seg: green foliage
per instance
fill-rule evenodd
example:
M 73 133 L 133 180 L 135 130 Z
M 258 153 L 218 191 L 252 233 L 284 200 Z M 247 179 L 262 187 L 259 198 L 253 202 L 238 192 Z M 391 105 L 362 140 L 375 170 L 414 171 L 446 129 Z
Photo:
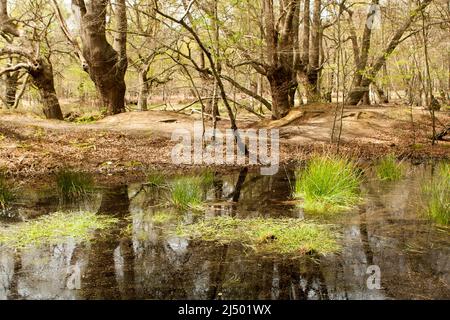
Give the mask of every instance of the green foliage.
M 5 209 L 15 198 L 15 193 L 12 187 L 6 180 L 2 174 L 0 174 L 0 205 L 2 209 Z
M 170 187 L 170 200 L 173 205 L 180 209 L 200 209 L 202 206 L 202 185 L 203 179 L 200 177 L 183 177 L 177 179 L 173 181 Z
M 193 239 L 205 241 L 213 241 L 221 243 L 239 242 L 250 247 L 255 250 L 270 253 L 286 254 L 290 255 L 312 253 L 326 254 L 338 251 L 339 247 L 334 234 L 328 226 L 310 223 L 306 223 L 297 219 L 269 219 L 265 218 L 243 219 L 239 219 L 228 217 L 214 217 L 216 218 L 201 221 L 190 225 L 179 225 L 177 229 L 177 234 L 181 236 L 187 236 Z
M 93 191 L 94 187 L 94 182 L 92 176 L 88 174 L 82 172 L 78 172 L 70 170 L 65 169 L 58 172 L 56 176 L 56 181 L 59 194 L 64 199 L 69 200 L 73 200 L 85 196 L 89 193 Z
M 377 176 L 380 180 L 387 181 L 395 181 L 400 180 L 404 176 L 405 172 L 405 167 L 403 162 L 397 162 L 396 157 L 392 154 L 382 158 L 375 168 Z
M 443 225 L 448 225 L 450 220 L 450 167 L 449 163 L 439 165 L 437 176 L 430 182 L 424 186 L 422 191 L 425 199 L 425 206 L 424 210 L 427 216 L 438 224 Z
M 304 208 L 308 211 L 323 213 L 332 213 L 341 211 L 350 208 L 355 205 L 360 201 L 359 192 L 359 187 L 361 180 L 360 174 L 358 172 L 355 165 L 351 160 L 334 156 L 317 156 L 312 158 L 305 170 L 296 172 L 296 180 L 294 194 L 294 198 L 302 198 L 304 201 Z
M 74 121 L 75 123 L 82 124 L 92 123 L 97 121 L 103 118 L 103 115 L 98 113 L 89 113 L 91 114 L 87 114 L 77 117 Z
M 171 220 L 174 216 L 174 215 L 167 212 L 156 212 L 151 218 L 152 221 L 157 224 L 162 224 L 167 222 Z
M 53 244 L 57 244 L 68 238 L 73 238 L 78 242 L 82 242 L 90 240 L 92 235 L 91 231 L 98 230 L 105 230 L 117 222 L 117 219 L 99 215 L 89 212 L 75 212 L 69 213 L 59 212 L 31 221 L 22 223 L 5 228 L 0 233 L 0 243 L 9 247 L 16 248 L 23 248 L 34 245 Z
M 150 186 L 160 188 L 165 186 L 166 184 L 166 180 L 165 176 L 161 173 L 155 172 L 151 172 L 146 175 L 147 184 Z
M 199 175 L 194 177 L 184 177 L 178 178 L 173 181 L 170 186 L 170 200 L 173 205 L 180 209 L 201 209 L 203 206 L 203 189 L 212 186 L 214 179 L 214 174 L 212 171 L 206 170 Z

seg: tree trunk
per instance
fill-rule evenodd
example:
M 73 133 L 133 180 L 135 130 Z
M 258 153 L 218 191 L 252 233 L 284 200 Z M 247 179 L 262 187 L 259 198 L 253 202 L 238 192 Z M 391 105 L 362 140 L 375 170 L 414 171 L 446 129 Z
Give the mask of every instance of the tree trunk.
M 8 109 L 13 107 L 15 103 L 18 84 L 19 73 L 20 72 L 16 71 L 11 73 L 6 73 L 4 76 L 5 86 L 5 90 L 4 95 L 6 106 Z
M 126 87 L 124 79 L 126 71 L 128 66 L 126 54 L 126 36 L 127 28 L 125 0 L 120 0 L 116 1 L 117 30 L 115 37 L 114 49 L 108 42 L 106 36 L 106 15 L 108 0 L 99 0 L 91 1 L 86 4 L 84 0 L 73 0 L 73 3 L 80 9 L 81 17 L 81 40 L 83 44 L 83 55 L 87 62 L 88 66 L 88 72 L 95 85 L 98 92 L 102 100 L 103 106 L 107 108 L 107 114 L 111 115 L 120 113 L 125 111 L 125 97 Z
M 280 119 L 287 115 L 290 110 L 294 105 L 295 90 L 297 86 L 293 82 L 293 76 L 288 70 L 284 70 L 281 68 L 279 68 L 269 73 L 268 74 L 268 78 L 271 89 L 272 103 L 272 114 L 274 119 Z
M 386 48 L 382 53 L 375 61 L 366 75 L 361 70 L 366 70 L 367 60 L 363 61 L 368 57 L 368 51 L 370 48 L 370 38 L 371 30 L 366 26 L 365 32 L 367 32 L 367 36 L 363 36 L 363 46 L 358 68 L 354 81 L 353 87 L 347 98 L 346 103 L 350 105 L 357 105 L 369 90 L 369 86 L 373 81 L 378 72 L 379 72 L 386 62 L 386 60 L 398 46 L 404 34 L 416 19 L 419 13 L 423 10 L 430 4 L 432 0 L 424 0 L 416 9 L 409 13 L 408 18 L 399 29 L 398 29 Z M 363 64 L 365 68 L 362 68 Z
M 63 116 L 58 99 L 56 93 L 54 85 L 53 69 L 50 61 L 46 61 L 40 58 L 36 60 L 37 63 L 34 68 L 29 71 L 32 78 L 32 83 L 36 86 L 39 91 L 43 105 L 43 112 L 47 119 L 54 119 L 63 120 Z
M 306 91 L 308 100 L 308 103 L 315 102 L 320 99 L 319 84 L 320 62 L 320 52 L 321 30 L 321 0 L 314 0 L 314 8 L 312 24 L 311 42 L 310 65 L 308 69 L 305 86 Z
M 148 69 L 144 70 L 139 71 L 139 87 L 140 87 L 138 103 L 138 109 L 141 111 L 147 111 L 148 109 L 148 102 L 147 104 L 149 93 L 149 87 L 147 75 Z

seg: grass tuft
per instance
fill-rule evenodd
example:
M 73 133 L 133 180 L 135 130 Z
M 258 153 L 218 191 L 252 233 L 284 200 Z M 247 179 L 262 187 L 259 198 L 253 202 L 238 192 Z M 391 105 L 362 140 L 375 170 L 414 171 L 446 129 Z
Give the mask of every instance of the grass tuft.
M 166 178 L 162 173 L 154 172 L 150 172 L 152 173 L 148 173 L 146 178 L 148 186 L 159 188 L 164 187 L 166 184 Z
M 360 200 L 359 194 L 361 178 L 355 165 L 351 160 L 334 156 L 317 156 L 312 158 L 305 170 L 296 172 L 296 180 L 294 194 L 294 198 L 302 198 L 304 201 L 303 207 L 308 211 L 320 213 L 333 213 L 345 210 L 350 208 L 357 204 Z
M 68 238 L 73 238 L 78 242 L 82 242 L 90 240 L 92 235 L 91 231 L 98 230 L 103 230 L 108 228 L 118 221 L 117 219 L 99 215 L 89 212 L 81 212 L 67 213 L 59 212 L 46 216 L 42 217 L 32 221 L 22 223 L 5 228 L 0 233 L 0 243 L 9 247 L 16 248 L 23 248 L 34 245 L 53 244 L 57 244 Z
M 180 236 L 187 236 L 193 239 L 205 241 L 213 241 L 224 243 L 239 242 L 252 248 L 257 251 L 269 253 L 287 254 L 291 255 L 300 254 L 310 254 L 314 253 L 323 254 L 333 253 L 339 250 L 339 246 L 335 235 L 331 230 L 329 226 L 303 222 L 297 219 L 269 219 L 265 218 L 243 219 L 239 219 L 228 217 L 214 217 L 216 218 L 201 221 L 191 225 L 179 225 L 176 232 Z
M 11 202 L 15 200 L 15 193 L 12 187 L 11 186 L 1 174 L 0 177 L 0 205 L 3 210 L 7 208 L 11 203 Z
M 450 163 L 440 164 L 437 176 L 430 182 L 424 186 L 422 191 L 425 198 L 426 198 L 425 209 L 426 215 L 438 224 L 443 225 L 448 225 L 450 220 L 450 201 L 449 203 L 450 195 Z
M 380 180 L 385 181 L 398 181 L 404 176 L 405 172 L 405 165 L 401 162 L 397 162 L 396 157 L 392 154 L 386 156 L 382 158 L 375 168 L 377 176 Z
M 94 183 L 93 179 L 90 175 L 85 173 L 68 170 L 62 170 L 57 173 L 56 179 L 58 191 L 60 195 L 63 199 L 70 200 L 77 199 L 84 196 L 93 191 L 94 187 Z
M 203 180 L 201 177 L 181 177 L 172 182 L 170 189 L 170 202 L 176 207 L 180 209 L 201 209 L 203 201 L 203 194 L 202 190 Z

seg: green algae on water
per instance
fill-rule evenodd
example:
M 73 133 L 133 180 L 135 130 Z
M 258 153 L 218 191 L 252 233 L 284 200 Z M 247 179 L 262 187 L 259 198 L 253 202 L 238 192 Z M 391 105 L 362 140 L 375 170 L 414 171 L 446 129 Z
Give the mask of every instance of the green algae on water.
M 110 227 L 118 221 L 116 218 L 100 215 L 90 212 L 57 212 L 34 220 L 21 223 L 7 227 L 0 228 L 0 245 L 16 248 L 22 248 L 35 245 L 53 244 L 57 244 L 69 238 L 73 239 L 77 242 L 83 242 L 91 240 L 92 232 L 96 230 L 105 230 Z
M 306 222 L 296 219 L 287 218 L 281 219 L 263 218 L 239 219 L 228 217 L 216 217 L 211 219 L 207 219 L 190 225 L 179 225 L 177 229 L 177 235 L 189 237 L 194 240 L 213 241 L 223 243 L 239 242 L 252 248 L 257 251 L 290 255 L 294 255 L 310 253 L 327 254 L 335 252 L 339 250 L 339 246 L 337 242 L 337 237 L 330 226 Z

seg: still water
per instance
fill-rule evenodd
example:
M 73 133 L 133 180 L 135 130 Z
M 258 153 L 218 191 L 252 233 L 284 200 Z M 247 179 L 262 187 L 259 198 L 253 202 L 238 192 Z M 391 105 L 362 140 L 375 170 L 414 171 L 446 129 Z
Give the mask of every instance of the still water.
M 92 242 L 79 244 L 70 239 L 56 245 L 47 245 L 19 250 L 0 247 L 0 299 L 437 299 L 450 298 L 450 244 L 449 229 L 437 226 L 423 216 L 421 186 L 435 174 L 431 165 L 410 166 L 408 175 L 399 182 L 379 182 L 369 170 L 365 175 L 362 191 L 365 201 L 356 209 L 330 218 L 322 218 L 306 213 L 291 201 L 291 187 L 295 179 L 294 171 L 284 168 L 275 176 L 262 176 L 245 170 L 227 175 L 216 175 L 213 187 L 203 190 L 209 206 L 200 214 L 187 211 L 168 210 L 177 218 L 155 223 L 152 217 L 162 210 L 169 211 L 161 206 L 167 202 L 164 191 L 139 184 L 102 186 L 91 198 L 68 204 L 61 203 L 55 190 L 44 188 L 40 190 L 23 190 L 21 197 L 10 211 L 0 218 L 0 224 L 13 224 L 24 219 L 31 219 L 60 210 L 88 210 L 117 217 L 121 222 L 106 234 L 96 234 Z M 292 217 L 335 224 L 340 236 L 341 252 L 332 255 L 295 257 L 265 255 L 251 251 L 238 243 L 225 244 L 197 241 L 174 235 L 177 220 L 187 225 L 197 220 L 224 215 L 241 218 L 258 217 Z M 381 289 L 368 288 L 369 266 L 379 266 Z

